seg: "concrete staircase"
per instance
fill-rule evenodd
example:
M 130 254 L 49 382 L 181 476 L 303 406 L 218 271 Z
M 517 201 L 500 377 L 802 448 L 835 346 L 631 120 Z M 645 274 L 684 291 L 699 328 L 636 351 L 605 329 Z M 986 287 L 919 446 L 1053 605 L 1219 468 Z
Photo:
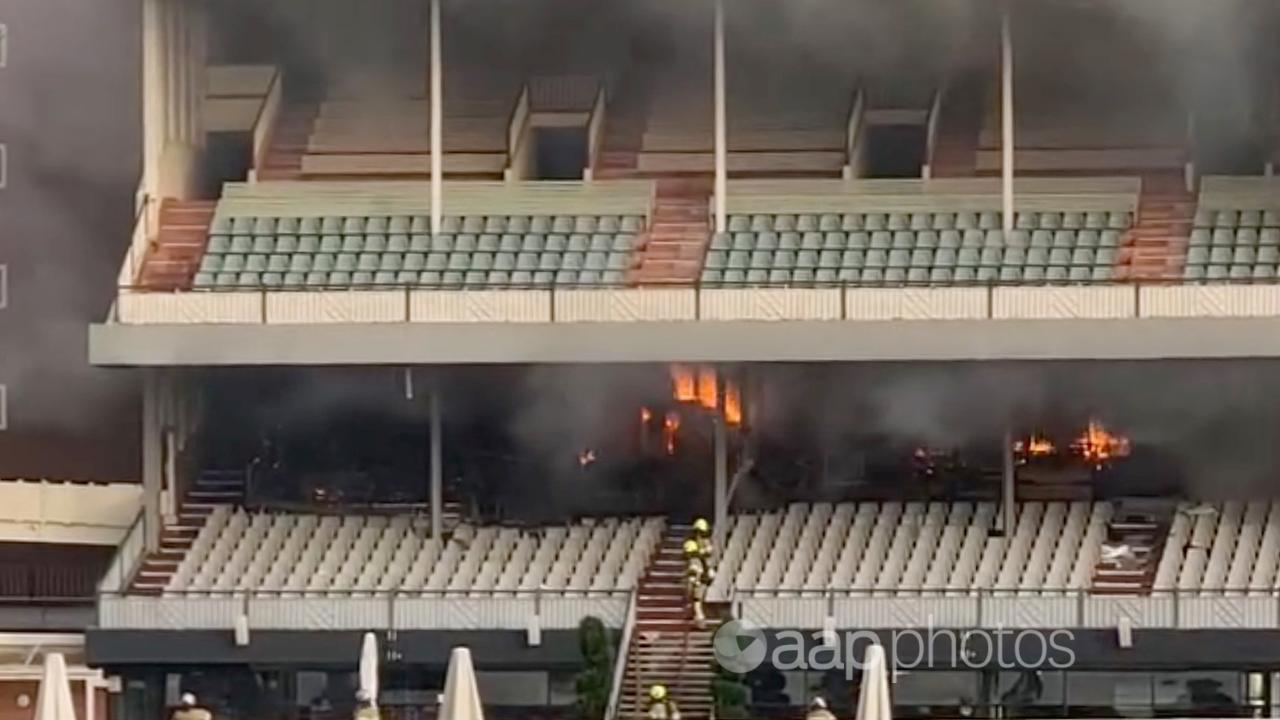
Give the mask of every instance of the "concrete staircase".
M 1150 595 L 1159 560 L 1170 529 L 1171 515 L 1168 507 L 1146 503 L 1134 503 L 1121 500 L 1118 504 L 1107 529 L 1106 546 L 1128 546 L 1132 552 L 1132 559 L 1110 560 L 1100 556 L 1095 566 L 1091 590 L 1094 594 L 1139 595 Z
M 691 529 L 688 525 L 669 524 L 646 574 L 639 582 L 635 624 L 631 644 L 628 650 L 617 717 L 625 719 L 640 719 L 647 716 L 649 686 L 658 683 L 665 684 L 684 717 L 690 720 L 704 720 L 710 717 L 712 705 L 711 684 L 714 673 L 713 629 L 717 623 L 709 607 L 707 629 L 700 629 L 693 623 L 691 608 L 687 602 L 683 578 L 684 564 L 681 546 Z
M 237 503 L 243 500 L 245 485 L 244 473 L 235 471 L 206 471 L 196 481 L 179 508 L 176 522 L 161 529 L 160 550 L 147 556 L 133 580 L 130 593 L 144 595 L 159 595 L 167 584 L 217 505 Z
M 699 178 L 658 180 L 656 184 L 655 203 L 650 225 L 635 252 L 634 265 L 627 279 L 630 285 L 688 285 L 698 282 L 711 234 L 710 220 L 708 215 L 711 186 L 710 180 Z
M 944 95 L 932 165 L 932 177 L 938 178 L 953 177 L 972 177 L 976 175 L 977 152 L 982 121 L 983 100 L 982 83 L 973 78 L 961 78 L 952 89 Z
M 147 289 L 168 291 L 188 289 L 204 252 L 216 201 L 163 199 L 160 205 L 158 231 L 151 240 L 136 282 Z
M 1192 227 L 1197 198 L 1186 190 L 1185 181 L 1181 173 L 1144 174 L 1136 222 L 1124 239 L 1118 258 L 1117 277 L 1133 281 L 1165 281 L 1181 279 L 1185 263 L 1189 235 Z
M 314 104 L 289 104 L 284 108 L 273 129 L 266 157 L 257 174 L 258 180 L 280 180 L 299 179 L 301 172 L 301 163 L 319 108 Z

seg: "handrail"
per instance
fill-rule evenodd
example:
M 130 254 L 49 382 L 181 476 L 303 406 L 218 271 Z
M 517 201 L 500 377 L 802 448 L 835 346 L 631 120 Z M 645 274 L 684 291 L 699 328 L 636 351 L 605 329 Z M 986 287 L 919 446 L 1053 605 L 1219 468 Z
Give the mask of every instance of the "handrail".
M 140 184 L 135 196 L 135 212 L 131 240 L 117 277 L 117 285 L 122 290 L 128 289 L 139 280 L 138 274 L 141 269 L 152 233 L 152 206 L 156 204 L 157 199 L 151 196 Z
M 855 96 L 849 115 L 846 127 L 846 141 L 845 145 L 846 163 L 843 175 L 845 179 L 853 179 L 858 168 L 861 149 L 861 135 L 866 101 L 864 92 L 860 87 Z
M 98 586 L 99 596 L 108 596 L 113 593 L 121 593 L 125 591 L 144 554 L 145 549 L 147 520 L 145 508 L 140 508 L 138 514 L 117 549 L 107 570 Z
M 630 598 L 626 617 L 619 642 L 611 683 L 609 698 L 604 716 L 605 720 L 614 720 L 617 716 L 624 684 L 626 666 L 637 614 L 638 588 L 632 590 Z
M 252 133 L 252 151 L 253 163 L 250 173 L 249 181 L 256 181 L 258 171 L 264 166 L 270 145 L 274 138 L 276 124 L 280 114 L 283 102 L 283 80 L 281 71 L 277 69 L 273 73 L 267 92 L 255 118 Z
M 248 589 L 237 588 L 229 589 L 166 589 L 164 595 L 170 599 L 199 598 L 226 598 L 250 600 L 257 599 L 312 597 L 328 599 L 359 598 L 377 597 L 387 599 L 403 598 L 408 599 L 457 599 L 461 598 L 476 599 L 610 599 L 634 594 L 634 590 L 621 588 L 607 589 L 550 589 L 545 587 L 526 589 L 502 589 L 496 588 L 479 591 L 472 589 L 407 589 L 401 588 L 382 590 L 360 589 L 259 587 Z M 100 597 L 140 597 L 154 600 L 154 596 L 137 596 L 124 590 L 105 589 L 99 592 Z
M 605 84 L 601 83 L 598 90 L 596 98 L 589 115 L 587 126 L 587 138 L 588 146 L 586 167 L 584 169 L 584 180 L 589 181 L 593 179 L 599 156 L 603 143 L 603 129 L 605 122 L 607 103 L 607 96 Z
M 850 587 L 801 588 L 776 586 L 745 588 L 734 586 L 731 594 L 735 600 L 809 597 L 832 598 L 862 598 L 943 597 L 960 599 L 985 596 L 1031 598 L 1055 598 L 1085 596 L 1100 598 L 1117 597 L 1132 597 L 1132 595 L 1113 595 L 1088 587 L 1064 588 L 1060 587 L 1027 588 L 1018 586 L 1006 587 L 1000 586 L 951 588 L 935 586 L 901 586 L 892 588 Z M 1207 588 L 1152 588 L 1141 590 L 1142 597 L 1162 598 L 1171 597 L 1249 597 L 1280 598 L 1280 588 L 1250 588 L 1246 586 L 1218 586 Z
M 931 179 L 933 172 L 933 165 L 937 142 L 938 129 L 940 124 L 941 114 L 945 85 L 936 91 L 929 111 L 927 123 L 925 159 L 922 169 L 922 179 Z

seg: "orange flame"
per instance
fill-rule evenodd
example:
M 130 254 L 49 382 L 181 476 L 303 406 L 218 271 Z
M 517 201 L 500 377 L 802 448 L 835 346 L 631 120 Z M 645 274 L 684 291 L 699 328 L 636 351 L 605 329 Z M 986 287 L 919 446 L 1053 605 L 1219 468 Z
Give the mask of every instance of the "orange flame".
M 670 369 L 673 386 L 673 396 L 679 402 L 693 402 L 698 399 L 694 371 L 687 365 L 673 364 Z
M 665 415 L 663 423 L 663 440 L 665 451 L 668 455 L 674 455 L 676 451 L 677 432 L 680 426 L 680 418 L 677 412 L 671 411 Z
M 642 424 L 646 425 L 650 422 L 652 418 L 652 414 L 651 410 L 647 407 L 640 407 L 640 419 Z
M 727 382 L 725 387 L 724 406 L 724 415 L 726 423 L 731 426 L 739 426 L 742 422 L 741 396 L 740 389 L 735 383 Z
M 712 368 L 703 366 L 698 369 L 697 378 L 697 391 L 698 401 L 705 409 L 714 410 L 717 404 L 717 380 L 716 371 Z
M 1112 459 L 1119 457 L 1127 457 L 1130 453 L 1130 443 L 1128 439 L 1122 436 L 1109 433 L 1101 423 L 1095 420 L 1090 420 L 1084 432 L 1072 444 L 1072 450 L 1079 454 L 1082 459 L 1096 466 L 1100 466 Z
M 1013 448 L 1014 453 L 1026 457 L 1040 457 L 1054 454 L 1057 450 L 1054 444 L 1046 437 L 1037 433 L 1034 433 L 1026 439 L 1021 439 L 1015 442 Z

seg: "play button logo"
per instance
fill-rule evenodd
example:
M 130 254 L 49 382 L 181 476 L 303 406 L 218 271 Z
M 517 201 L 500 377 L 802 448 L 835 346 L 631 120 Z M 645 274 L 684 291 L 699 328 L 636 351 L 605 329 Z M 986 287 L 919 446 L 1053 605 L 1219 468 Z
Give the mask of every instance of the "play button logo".
M 733 673 L 740 674 L 752 671 L 763 663 L 767 654 L 767 643 L 763 630 L 746 620 L 733 620 L 721 626 L 716 632 L 713 638 L 714 656 L 720 666 Z

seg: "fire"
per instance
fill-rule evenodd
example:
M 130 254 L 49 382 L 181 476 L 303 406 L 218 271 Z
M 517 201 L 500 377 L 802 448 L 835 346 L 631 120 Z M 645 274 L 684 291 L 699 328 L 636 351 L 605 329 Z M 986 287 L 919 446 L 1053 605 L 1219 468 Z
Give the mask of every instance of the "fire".
M 717 403 L 717 378 L 715 369 L 704 366 L 698 369 L 697 380 L 697 391 L 698 401 L 705 409 L 715 410 Z
M 1043 457 L 1055 454 L 1057 450 L 1056 446 L 1046 437 L 1038 433 L 1034 433 L 1027 438 L 1014 441 L 1013 452 L 1023 461 L 1036 457 Z
M 694 371 L 687 365 L 673 364 L 670 369 L 672 379 L 674 399 L 680 402 L 693 402 L 697 400 L 697 392 Z
M 642 424 L 646 425 L 650 422 L 652 418 L 652 414 L 651 410 L 647 407 L 640 407 L 640 419 Z
M 731 426 L 739 426 L 742 422 L 741 393 L 739 388 L 735 383 L 727 382 L 725 387 L 724 406 L 724 415 L 726 423 Z
M 669 455 L 674 455 L 676 451 L 677 432 L 680 426 L 680 417 L 678 413 L 671 411 L 666 414 L 663 421 L 663 441 L 665 452 Z
M 681 403 L 695 403 L 706 410 L 715 411 L 717 406 L 717 394 L 719 389 L 719 383 L 723 382 L 724 404 L 723 413 L 726 423 L 732 426 L 742 425 L 742 405 L 740 388 L 731 380 L 719 378 L 716 369 L 710 366 L 693 366 L 681 364 L 672 364 L 670 368 L 674 400 Z M 646 410 L 642 408 L 642 419 L 647 423 Z
M 587 447 L 578 454 L 578 462 L 581 467 L 586 467 L 597 462 L 597 456 L 594 450 Z
M 1128 456 L 1130 452 L 1130 443 L 1127 438 L 1110 433 L 1101 423 L 1095 420 L 1090 420 L 1083 434 L 1073 441 L 1071 447 L 1081 458 L 1096 466 L 1100 466 L 1115 458 Z

